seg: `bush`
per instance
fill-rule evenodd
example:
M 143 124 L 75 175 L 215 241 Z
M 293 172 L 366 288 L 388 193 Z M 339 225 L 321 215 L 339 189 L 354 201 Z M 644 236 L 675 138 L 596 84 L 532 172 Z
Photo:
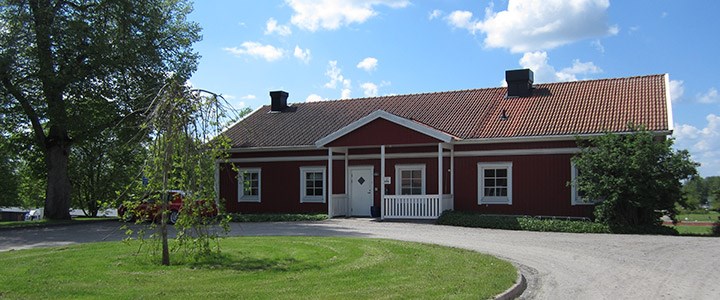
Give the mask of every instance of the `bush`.
M 720 236 L 720 217 L 718 217 L 718 220 L 714 223 L 712 228 L 711 235 L 716 236 Z
M 662 226 L 633 226 L 613 227 L 603 224 L 589 221 L 545 218 L 545 219 L 527 216 L 509 216 L 487 215 L 476 213 L 450 211 L 446 211 L 437 219 L 437 224 L 468 227 L 474 227 L 498 229 L 552 232 L 587 233 L 616 233 L 639 234 L 653 234 L 678 235 L 678 232 L 673 228 Z
M 328 219 L 327 214 L 230 214 L 231 220 L 233 222 L 280 222 L 303 221 L 320 221 Z

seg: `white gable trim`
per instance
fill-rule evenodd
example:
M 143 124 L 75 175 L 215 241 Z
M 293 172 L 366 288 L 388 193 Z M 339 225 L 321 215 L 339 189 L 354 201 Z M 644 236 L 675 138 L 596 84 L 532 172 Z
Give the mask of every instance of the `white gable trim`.
M 377 110 L 364 117 L 322 138 L 315 142 L 316 147 L 320 148 L 341 137 L 348 134 L 357 129 L 377 119 L 381 118 L 407 128 L 439 140 L 443 142 L 448 143 L 453 140 L 453 136 L 446 133 L 421 124 L 412 120 L 397 116 L 382 110 Z
M 672 100 L 670 94 L 670 85 L 669 74 L 665 73 L 667 74 L 664 74 L 664 80 L 666 95 L 666 102 L 668 122 L 668 129 L 671 133 L 672 132 L 674 128 L 673 120 L 672 107 Z

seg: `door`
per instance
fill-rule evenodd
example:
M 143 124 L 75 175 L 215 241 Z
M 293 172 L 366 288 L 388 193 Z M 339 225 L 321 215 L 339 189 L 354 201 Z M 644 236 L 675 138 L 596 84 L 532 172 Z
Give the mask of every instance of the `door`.
M 373 204 L 373 171 L 372 167 L 356 167 L 354 168 L 350 168 L 350 203 L 351 201 L 350 210 L 350 216 L 371 216 L 370 208 Z

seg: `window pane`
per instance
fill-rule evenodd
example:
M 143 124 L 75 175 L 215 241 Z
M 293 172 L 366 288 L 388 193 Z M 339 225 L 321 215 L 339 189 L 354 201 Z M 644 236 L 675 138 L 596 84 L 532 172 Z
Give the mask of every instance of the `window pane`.
M 421 195 L 422 193 L 422 189 L 419 187 L 415 187 L 417 188 L 412 188 L 411 190 L 411 194 L 414 195 Z
M 322 188 L 315 188 L 314 191 L 314 195 L 318 196 L 322 196 L 323 195 L 323 191 Z
M 495 179 L 487 179 L 487 177 L 484 181 L 484 186 L 487 187 L 494 187 L 495 185 Z
M 412 187 L 419 187 L 417 188 L 421 187 L 422 183 L 421 179 L 419 178 L 413 178 L 411 182 Z
M 401 190 L 401 195 L 410 195 L 411 193 L 411 189 L 409 188 L 403 187 Z
M 484 172 L 484 176 L 487 177 L 495 177 L 495 170 L 493 169 L 485 169 Z
M 507 177 L 507 169 L 497 169 L 496 172 L 496 176 L 499 177 Z
M 495 196 L 495 189 L 493 188 L 485 188 L 484 195 L 485 196 Z
M 403 178 L 401 181 L 401 187 L 411 187 L 411 179 Z
M 324 183 L 320 180 L 316 180 L 314 183 L 314 187 L 318 188 L 322 188 L 323 184 Z
M 421 170 L 412 170 L 411 173 L 412 178 L 415 178 L 420 179 L 422 177 L 421 172 Z
M 498 196 L 502 196 L 506 197 L 507 195 L 507 188 L 499 188 L 497 189 L 498 191 Z
M 503 179 L 505 178 L 501 179 L 497 179 L 496 182 L 496 186 L 501 187 L 507 187 L 507 179 Z

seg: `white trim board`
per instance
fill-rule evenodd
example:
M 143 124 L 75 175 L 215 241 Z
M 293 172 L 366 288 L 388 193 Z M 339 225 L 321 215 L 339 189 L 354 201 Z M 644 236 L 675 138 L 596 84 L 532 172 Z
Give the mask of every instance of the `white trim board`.
M 459 151 L 454 150 L 454 157 L 496 156 L 538 155 L 569 154 L 575 154 L 580 152 L 580 148 L 552 148 L 548 149 L 520 149 L 498 150 Z M 272 157 L 242 158 L 221 159 L 220 163 L 236 163 L 259 162 L 278 162 L 301 161 L 327 161 L 327 155 L 321 156 L 294 156 Z M 438 152 L 419 152 L 417 153 L 393 153 L 385 155 L 386 159 L 421 158 L 437 158 Z M 348 156 L 349 160 L 381 159 L 379 154 L 357 154 Z M 344 160 L 344 156 L 337 156 L 333 155 L 333 160 Z M 450 157 L 450 153 L 444 152 L 442 157 Z

